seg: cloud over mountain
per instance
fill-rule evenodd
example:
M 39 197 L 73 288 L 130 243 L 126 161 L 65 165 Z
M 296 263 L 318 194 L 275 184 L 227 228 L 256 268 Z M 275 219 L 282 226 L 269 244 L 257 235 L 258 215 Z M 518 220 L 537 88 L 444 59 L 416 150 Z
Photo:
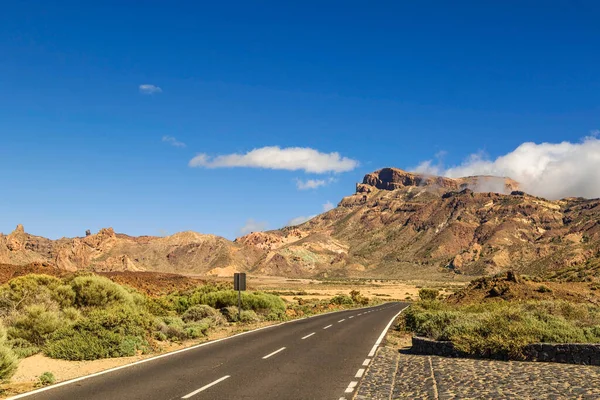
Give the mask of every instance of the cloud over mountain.
M 564 142 L 558 143 L 542 143 L 538 144 L 530 142 L 523 143 L 510 153 L 491 160 L 481 153 L 471 154 L 462 164 L 447 168 L 430 160 L 423 162 L 413 169 L 415 172 L 452 177 L 452 178 L 477 175 L 489 175 L 509 177 L 521 183 L 522 189 L 529 193 L 551 199 L 556 199 L 568 197 L 580 197 L 593 198 L 600 197 L 600 141 L 596 132 L 592 132 L 591 136 L 586 137 L 579 143 Z

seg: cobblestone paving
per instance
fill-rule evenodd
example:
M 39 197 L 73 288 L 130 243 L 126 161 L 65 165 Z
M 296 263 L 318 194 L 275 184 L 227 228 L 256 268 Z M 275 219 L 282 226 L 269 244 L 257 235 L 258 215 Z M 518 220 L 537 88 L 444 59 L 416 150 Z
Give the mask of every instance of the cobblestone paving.
M 590 399 L 600 399 L 600 367 L 552 363 L 510 362 L 487 360 L 462 359 L 404 354 L 399 353 L 395 348 L 383 347 L 378 350 L 361 382 L 356 393 L 355 399 L 429 399 L 433 400 L 468 399 Z

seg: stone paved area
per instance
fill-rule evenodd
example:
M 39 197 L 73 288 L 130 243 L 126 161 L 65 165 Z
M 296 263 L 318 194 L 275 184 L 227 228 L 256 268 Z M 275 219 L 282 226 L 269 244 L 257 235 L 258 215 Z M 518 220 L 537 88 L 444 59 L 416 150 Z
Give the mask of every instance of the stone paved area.
M 381 347 L 372 361 L 356 392 L 354 399 L 366 400 L 401 399 L 429 399 L 433 400 L 470 399 L 600 399 L 600 367 L 552 363 L 518 362 L 448 358 L 435 356 L 425 356 L 399 353 L 395 347 Z

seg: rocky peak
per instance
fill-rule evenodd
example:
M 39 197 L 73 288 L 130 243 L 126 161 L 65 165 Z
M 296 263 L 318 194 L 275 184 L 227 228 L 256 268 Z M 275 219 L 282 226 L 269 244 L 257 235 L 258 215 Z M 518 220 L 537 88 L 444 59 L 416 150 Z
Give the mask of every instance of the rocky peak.
M 362 184 L 374 187 L 383 190 L 394 190 L 412 186 L 436 186 L 450 189 L 458 189 L 458 184 L 454 179 L 436 176 L 432 176 L 417 174 L 394 168 L 384 168 L 365 175 Z
M 519 190 L 519 183 L 509 178 L 504 177 L 486 176 L 475 176 L 459 178 L 454 179 L 445 177 L 428 175 L 408 172 L 397 168 L 384 168 L 365 175 L 362 184 L 357 184 L 357 193 L 370 193 L 374 188 L 382 190 L 395 190 L 410 187 L 426 187 L 429 189 L 436 189 L 441 192 L 450 191 L 459 191 L 468 188 L 476 192 L 494 192 L 507 194 L 515 190 Z
M 21 224 L 18 224 L 14 231 L 13 230 L 13 234 L 23 234 L 25 233 L 24 228 L 25 227 Z

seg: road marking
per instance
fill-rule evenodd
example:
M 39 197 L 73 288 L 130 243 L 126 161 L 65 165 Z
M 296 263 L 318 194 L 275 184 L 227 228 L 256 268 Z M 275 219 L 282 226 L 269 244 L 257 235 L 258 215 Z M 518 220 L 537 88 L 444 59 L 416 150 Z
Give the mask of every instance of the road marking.
M 213 340 L 203 343 L 178 350 L 159 355 L 131 363 L 108 369 L 95 373 L 68 380 L 52 385 L 14 396 L 5 400 L 15 400 L 35 395 L 44 392 L 56 389 L 56 388 L 69 385 L 95 377 L 107 374 L 138 365 L 150 362 L 197 349 L 201 347 L 208 346 L 237 337 L 268 329 L 270 329 L 284 325 L 291 324 L 308 319 L 317 318 L 332 314 L 344 312 L 348 310 L 341 310 L 312 315 L 305 318 L 300 318 L 275 324 L 254 329 L 223 338 Z M 365 309 L 373 308 L 373 306 L 362 307 Z
M 361 314 L 363 313 L 359 313 L 359 314 L 356 315 L 358 316 L 363 315 Z
M 355 316 L 349 316 L 348 318 L 350 319 L 354 317 Z
M 183 399 L 187 399 L 211 387 L 229 378 L 231 376 L 227 375 L 211 383 L 204 386 L 197 390 L 186 395 L 181 398 Z
M 286 347 L 283 347 L 263 357 L 262 358 L 262 359 L 266 359 L 286 349 Z
M 354 391 L 354 389 L 358 383 L 357 381 L 351 381 L 349 385 L 345 391 L 345 393 L 350 393 Z
M 307 338 L 313 336 L 311 335 L 315 335 L 315 332 L 312 333 L 307 335 L 303 337 L 302 336 L 302 340 L 306 339 Z
M 371 360 L 371 359 L 368 358 L 364 360 L 362 365 L 364 366 L 368 366 Z
M 331 324 L 329 325 L 324 327 L 323 329 L 327 329 L 332 326 Z
M 368 355 L 369 357 L 373 357 L 374 356 L 376 351 L 378 347 L 378 344 L 375 344 L 372 348 Z
M 340 323 L 346 320 L 344 319 L 342 319 L 337 322 Z
M 365 371 L 365 370 L 366 369 L 362 368 L 358 370 L 355 376 L 355 378 L 361 378 L 363 375 Z

